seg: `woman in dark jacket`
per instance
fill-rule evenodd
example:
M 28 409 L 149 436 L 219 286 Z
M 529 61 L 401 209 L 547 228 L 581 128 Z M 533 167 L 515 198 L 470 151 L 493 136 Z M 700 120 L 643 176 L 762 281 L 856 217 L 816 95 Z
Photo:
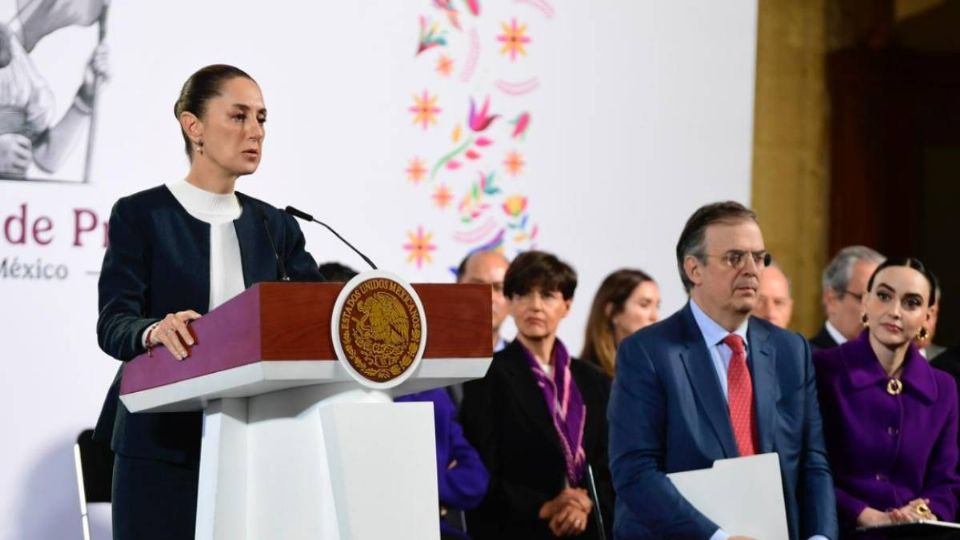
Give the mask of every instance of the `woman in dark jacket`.
M 104 259 L 99 284 L 98 342 L 106 354 L 125 362 L 155 347 L 166 347 L 175 356 L 186 362 L 193 342 L 188 323 L 257 282 L 279 280 L 282 272 L 297 280 L 320 280 L 315 261 L 304 249 L 304 237 L 294 220 L 267 204 L 233 191 L 237 178 L 256 171 L 262 154 L 266 111 L 258 85 L 250 76 L 233 66 L 215 65 L 201 69 L 188 79 L 174 108 L 182 130 L 191 169 L 185 178 L 120 199 L 113 208 L 109 226 L 109 246 Z M 119 371 L 97 423 L 97 438 L 109 438 L 115 454 L 112 501 L 113 531 L 115 539 L 183 539 L 194 538 L 202 413 L 131 413 L 118 401 Z
M 494 356 L 486 378 L 465 384 L 461 416 L 466 436 L 477 449 L 490 473 L 490 485 L 481 507 L 467 514 L 469 530 L 474 539 L 550 539 L 560 537 L 599 538 L 601 518 L 607 533 L 612 522 L 612 493 L 607 462 L 607 432 L 605 416 L 610 383 L 595 366 L 573 359 L 556 335 L 557 327 L 569 311 L 577 281 L 574 269 L 551 254 L 534 251 L 518 255 L 505 274 L 504 288 L 518 331 L 516 340 Z M 591 486 L 592 478 L 597 487 L 597 498 Z

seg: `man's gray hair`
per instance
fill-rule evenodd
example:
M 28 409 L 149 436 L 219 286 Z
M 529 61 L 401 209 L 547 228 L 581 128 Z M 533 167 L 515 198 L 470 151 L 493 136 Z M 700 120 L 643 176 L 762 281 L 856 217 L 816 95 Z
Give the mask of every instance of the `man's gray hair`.
M 841 297 L 845 294 L 848 288 L 854 265 L 858 262 L 863 262 L 880 264 L 884 261 L 885 257 L 872 248 L 860 245 L 844 247 L 837 253 L 824 270 L 822 276 L 822 285 L 823 291 L 830 289 L 834 290 Z

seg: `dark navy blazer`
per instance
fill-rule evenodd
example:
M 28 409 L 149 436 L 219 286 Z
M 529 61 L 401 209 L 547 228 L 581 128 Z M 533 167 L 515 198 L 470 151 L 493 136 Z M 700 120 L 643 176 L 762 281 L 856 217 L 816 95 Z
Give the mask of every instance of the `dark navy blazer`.
M 739 456 L 725 399 L 709 352 L 688 304 L 674 315 L 627 338 L 619 347 L 614 382 L 609 406 L 611 471 L 617 495 L 614 530 L 616 539 L 647 539 L 676 538 L 706 540 L 719 528 L 683 498 L 665 475 L 673 472 L 709 468 L 715 460 Z M 805 338 L 752 317 L 748 326 L 748 362 L 753 382 L 760 453 L 778 452 L 791 540 L 819 534 L 837 539 L 837 523 L 833 484 L 827 462 L 810 351 Z
M 210 226 L 187 213 L 166 186 L 159 186 L 120 199 L 113 207 L 109 224 L 109 246 L 106 252 L 99 281 L 99 315 L 97 331 L 100 348 L 114 358 L 127 361 L 146 351 L 141 343 L 143 330 L 167 314 L 191 309 L 203 314 L 209 310 L 210 268 Z M 121 372 L 118 372 L 105 401 L 96 430 L 97 439 L 110 439 L 114 451 L 129 456 L 195 465 L 199 458 L 202 418 L 200 412 L 178 413 L 130 413 L 118 399 Z M 239 244 L 245 286 L 279 279 L 278 263 L 267 230 L 285 263 L 287 272 L 292 280 L 317 281 L 322 279 L 313 257 L 305 251 L 303 234 L 293 218 L 262 201 L 237 193 L 243 213 L 234 222 Z

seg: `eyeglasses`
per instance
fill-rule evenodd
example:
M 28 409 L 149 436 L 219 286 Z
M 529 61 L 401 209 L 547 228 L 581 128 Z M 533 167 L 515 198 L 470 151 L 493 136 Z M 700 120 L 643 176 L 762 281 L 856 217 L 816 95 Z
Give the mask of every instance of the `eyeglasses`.
M 843 293 L 852 297 L 858 302 L 862 302 L 863 297 L 865 293 L 855 293 L 847 289 L 844 289 Z
M 731 250 L 722 255 L 704 255 L 707 257 L 717 258 L 724 262 L 728 266 L 737 270 L 742 270 L 746 265 L 748 258 L 748 254 L 758 268 L 770 266 L 772 262 L 772 255 L 766 251 L 750 252 L 739 250 Z

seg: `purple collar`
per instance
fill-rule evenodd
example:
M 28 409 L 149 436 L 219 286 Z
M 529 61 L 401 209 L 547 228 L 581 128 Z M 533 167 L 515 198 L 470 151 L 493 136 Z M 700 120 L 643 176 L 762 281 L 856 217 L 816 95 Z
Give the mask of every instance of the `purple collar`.
M 856 390 L 871 386 L 885 386 L 890 378 L 884 371 L 869 342 L 869 330 L 865 328 L 857 338 L 839 346 L 841 355 L 847 374 L 850 385 Z M 933 370 L 919 351 L 915 344 L 911 343 L 907 351 L 900 378 L 904 385 L 904 391 L 917 394 L 930 402 L 936 401 L 939 393 Z

